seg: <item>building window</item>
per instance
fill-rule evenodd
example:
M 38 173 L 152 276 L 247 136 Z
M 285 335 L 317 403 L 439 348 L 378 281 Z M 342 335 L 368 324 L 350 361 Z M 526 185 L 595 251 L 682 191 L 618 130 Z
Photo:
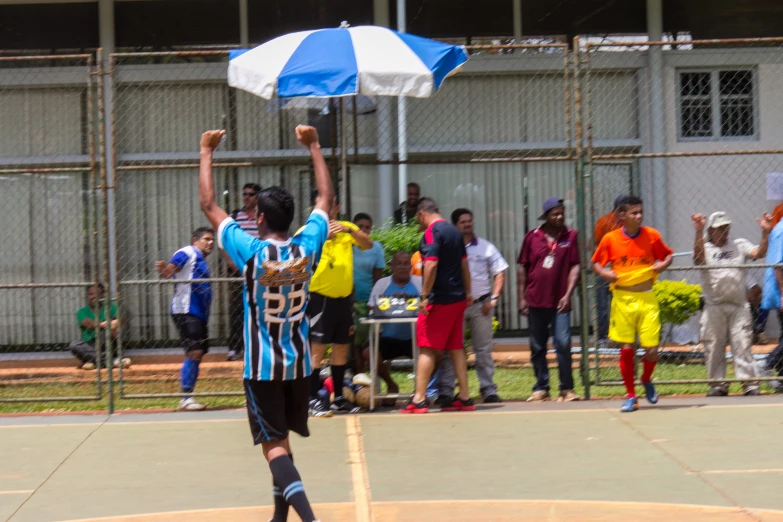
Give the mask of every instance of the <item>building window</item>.
M 743 138 L 756 137 L 756 120 L 754 98 L 754 75 L 752 70 L 718 70 L 716 71 L 687 71 L 679 73 L 680 115 L 680 137 L 686 139 Z

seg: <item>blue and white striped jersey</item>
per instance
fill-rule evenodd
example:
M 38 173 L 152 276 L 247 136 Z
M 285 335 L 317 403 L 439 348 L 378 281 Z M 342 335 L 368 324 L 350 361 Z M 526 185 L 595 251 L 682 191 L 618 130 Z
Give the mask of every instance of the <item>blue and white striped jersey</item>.
M 309 338 L 309 325 L 305 312 L 309 297 L 309 282 L 318 262 L 329 231 L 329 219 L 325 212 L 315 209 L 301 231 L 285 241 L 254 238 L 242 230 L 230 216 L 220 224 L 217 233 L 218 246 L 225 251 L 243 274 L 245 360 L 244 379 L 264 381 L 301 379 L 311 375 L 312 365 Z
M 171 314 L 189 314 L 208 322 L 212 296 L 212 292 L 210 282 L 200 283 L 193 282 L 189 283 L 176 284 L 171 304 Z M 175 252 L 169 262 L 181 269 L 172 276 L 173 280 L 206 279 L 210 278 L 210 272 L 203 253 L 197 248 L 193 246 L 186 246 Z

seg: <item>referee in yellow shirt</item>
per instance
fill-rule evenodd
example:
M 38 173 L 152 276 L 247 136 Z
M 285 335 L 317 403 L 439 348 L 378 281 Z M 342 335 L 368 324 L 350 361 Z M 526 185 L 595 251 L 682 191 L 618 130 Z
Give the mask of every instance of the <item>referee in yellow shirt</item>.
M 310 283 L 310 299 L 306 310 L 311 325 L 309 334 L 313 359 L 313 370 L 310 387 L 310 414 L 315 417 L 330 416 L 332 411 L 354 413 L 358 409 L 342 396 L 342 386 L 348 355 L 351 330 L 353 326 L 353 246 L 357 246 L 362 250 L 370 249 L 374 242 L 352 222 L 336 221 L 340 208 L 339 203 L 332 204 L 330 227 L 328 239 L 324 245 L 320 261 Z M 327 343 L 331 345 L 331 372 L 334 384 L 334 402 L 330 405 L 328 399 L 319 399 L 318 394 L 320 387 L 320 366 L 324 356 Z

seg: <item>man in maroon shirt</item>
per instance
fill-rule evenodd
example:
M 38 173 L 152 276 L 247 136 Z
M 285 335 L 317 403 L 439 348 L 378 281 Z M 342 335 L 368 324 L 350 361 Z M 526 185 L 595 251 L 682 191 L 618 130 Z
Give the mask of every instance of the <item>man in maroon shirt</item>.
M 554 330 L 553 341 L 558 361 L 560 384 L 559 402 L 580 399 L 573 391 L 570 320 L 571 298 L 579 278 L 579 255 L 577 241 L 577 231 L 566 229 L 563 200 L 559 198 L 549 198 L 543 204 L 543 214 L 540 218 L 545 223 L 528 233 L 524 239 L 518 260 L 518 281 L 519 313 L 528 317 L 530 334 L 531 358 L 536 379 L 532 395 L 527 401 L 544 401 L 550 398 L 549 374 L 546 356 L 550 324 Z

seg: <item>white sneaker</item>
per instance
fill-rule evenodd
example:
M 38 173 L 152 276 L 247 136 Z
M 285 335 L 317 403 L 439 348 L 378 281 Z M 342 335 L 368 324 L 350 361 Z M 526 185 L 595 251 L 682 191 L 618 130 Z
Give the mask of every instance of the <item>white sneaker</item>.
M 95 370 L 96 366 L 95 363 L 89 362 L 85 362 L 81 367 L 82 370 L 86 370 L 88 371 Z
M 206 409 L 206 405 L 200 403 L 196 401 L 193 397 L 189 397 L 181 400 L 179 404 L 177 409 L 180 411 L 202 411 Z
M 119 359 L 115 359 L 113 364 L 114 368 L 118 368 L 121 365 L 123 369 L 126 369 L 130 367 L 132 362 L 131 359 L 126 357 L 126 358 Z

